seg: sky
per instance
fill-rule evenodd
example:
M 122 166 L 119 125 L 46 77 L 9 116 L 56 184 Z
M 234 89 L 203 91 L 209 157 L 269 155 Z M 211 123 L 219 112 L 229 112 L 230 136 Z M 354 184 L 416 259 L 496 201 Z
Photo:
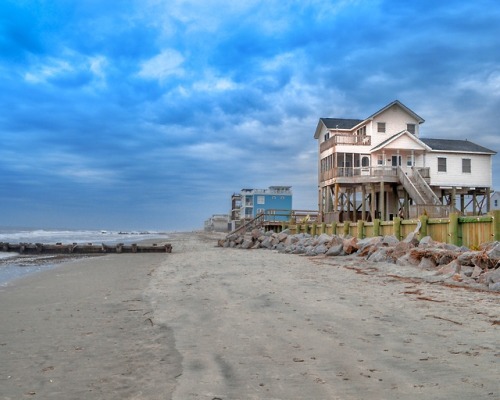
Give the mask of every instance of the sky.
M 231 195 L 243 188 L 265 188 L 275 185 L 293 186 L 293 209 L 317 210 L 317 143 L 313 136 L 320 117 L 365 118 L 397 99 L 426 120 L 421 127 L 421 137 L 470 140 L 499 153 L 500 77 L 500 3 L 496 0 L 401 1 L 397 0 L 236 0 L 1 0 L 0 9 L 0 225 L 50 228 L 183 230 L 200 229 L 211 214 L 228 214 Z M 494 157 L 494 188 L 500 190 L 499 155 Z

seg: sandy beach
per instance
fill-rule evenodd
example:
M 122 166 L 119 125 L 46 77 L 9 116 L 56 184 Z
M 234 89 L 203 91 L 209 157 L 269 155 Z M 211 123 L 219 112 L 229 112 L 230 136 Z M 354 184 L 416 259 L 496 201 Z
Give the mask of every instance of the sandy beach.
M 125 254 L 78 260 L 21 280 L 0 290 L 0 399 L 256 399 L 496 399 L 500 394 L 498 328 L 500 322 L 498 293 L 449 287 L 422 281 L 417 270 L 402 270 L 388 264 L 372 264 L 354 257 L 312 258 L 263 250 L 239 250 L 215 247 L 217 234 L 174 234 L 168 241 L 174 246 L 172 254 Z

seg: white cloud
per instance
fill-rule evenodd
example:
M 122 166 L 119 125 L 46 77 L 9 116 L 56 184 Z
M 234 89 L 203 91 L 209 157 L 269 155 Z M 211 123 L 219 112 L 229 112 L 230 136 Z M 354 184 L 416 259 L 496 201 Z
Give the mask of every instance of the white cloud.
M 28 82 L 37 84 L 46 82 L 51 79 L 56 78 L 61 75 L 65 75 L 82 71 L 89 71 L 97 78 L 103 82 L 105 79 L 105 74 L 108 63 L 106 58 L 100 55 L 94 56 L 87 56 L 76 53 L 71 50 L 65 50 L 59 58 L 52 57 L 40 60 L 29 67 L 28 71 L 24 75 L 24 79 Z
M 9 168 L 15 171 L 20 171 L 29 174 L 39 175 L 41 173 L 47 176 L 56 176 L 64 179 L 81 183 L 87 183 L 108 184 L 116 181 L 116 172 L 95 166 L 93 161 L 80 155 L 74 154 L 60 150 L 32 154 L 32 153 L 21 156 L 16 152 L 8 150 L 0 151 L 0 157 Z
M 182 75 L 184 71 L 180 67 L 184 60 L 184 58 L 178 51 L 170 49 L 164 49 L 161 53 L 142 63 L 141 68 L 138 74 L 141 77 L 149 79 L 154 79 L 163 80 L 169 76 L 174 75 Z
M 484 73 L 462 79 L 458 81 L 456 87 L 460 90 L 471 90 L 484 95 L 495 97 L 500 96 L 500 71 L 495 70 L 486 74 Z
M 198 81 L 193 84 L 193 89 L 197 91 L 205 91 L 209 92 L 218 91 L 223 91 L 234 90 L 238 88 L 238 84 L 237 84 L 232 80 L 228 78 L 222 77 L 217 77 L 210 74 L 202 81 Z
M 238 161 L 238 159 L 244 155 L 244 152 L 240 149 L 235 148 L 225 143 L 198 143 L 191 145 L 187 146 L 184 150 L 185 154 L 190 155 L 193 157 L 207 161 Z
M 68 61 L 60 59 L 51 58 L 44 64 L 38 65 L 32 70 L 28 72 L 24 75 L 25 80 L 31 83 L 42 83 L 49 79 L 61 74 L 70 72 L 75 71 L 73 67 Z
M 106 58 L 102 56 L 95 56 L 89 58 L 89 68 L 92 73 L 96 76 L 100 78 L 104 78 L 105 76 L 105 68 L 108 64 Z

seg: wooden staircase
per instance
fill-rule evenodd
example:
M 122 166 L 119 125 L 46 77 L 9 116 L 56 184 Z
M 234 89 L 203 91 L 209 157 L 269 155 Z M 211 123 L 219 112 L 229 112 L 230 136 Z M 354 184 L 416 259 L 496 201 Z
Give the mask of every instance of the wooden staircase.
M 228 237 L 235 234 L 242 234 L 250 230 L 257 229 L 261 228 L 263 226 L 265 219 L 265 215 L 266 214 L 262 213 L 256 217 L 230 232 L 229 233 L 226 237 Z

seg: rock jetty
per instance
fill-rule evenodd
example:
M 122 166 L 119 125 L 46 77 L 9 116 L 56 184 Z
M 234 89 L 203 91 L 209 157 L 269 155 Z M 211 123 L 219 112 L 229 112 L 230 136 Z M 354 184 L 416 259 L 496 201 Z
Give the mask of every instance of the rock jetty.
M 313 236 L 305 233 L 293 234 L 288 230 L 277 233 L 270 231 L 266 232 L 260 229 L 255 229 L 249 232 L 229 235 L 224 239 L 219 240 L 218 245 L 222 247 L 246 249 L 266 249 L 286 253 L 313 256 L 333 257 L 338 256 L 356 256 L 368 261 L 390 263 L 400 266 L 416 267 L 422 270 L 431 271 L 443 282 L 471 286 L 482 289 L 487 289 L 500 292 L 500 242 L 493 242 L 481 245 L 479 249 L 471 249 L 434 241 L 430 236 L 418 240 L 416 233 L 410 233 L 405 239 L 400 241 L 394 236 L 383 236 L 361 239 L 354 237 L 342 237 L 335 235 L 322 234 Z

